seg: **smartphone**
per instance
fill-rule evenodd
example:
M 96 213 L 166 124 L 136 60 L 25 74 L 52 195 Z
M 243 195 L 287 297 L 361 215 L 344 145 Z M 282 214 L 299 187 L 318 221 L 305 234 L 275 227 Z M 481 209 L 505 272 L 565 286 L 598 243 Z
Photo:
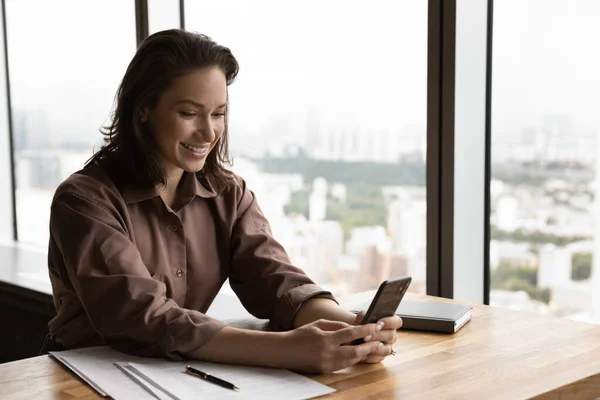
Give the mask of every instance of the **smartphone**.
M 382 318 L 392 316 L 394 315 L 411 282 L 411 277 L 402 277 L 385 281 L 381 284 L 366 313 L 361 323 L 362 324 L 375 323 Z M 362 339 L 358 339 L 351 343 L 354 344 L 364 343 Z

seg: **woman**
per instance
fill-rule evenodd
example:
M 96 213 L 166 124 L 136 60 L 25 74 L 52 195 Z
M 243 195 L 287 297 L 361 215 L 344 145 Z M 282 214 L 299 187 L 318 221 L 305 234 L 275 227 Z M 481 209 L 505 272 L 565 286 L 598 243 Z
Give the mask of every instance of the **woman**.
M 132 354 L 276 367 L 324 374 L 360 362 L 377 363 L 390 354 L 401 320 L 397 317 L 386 318 L 377 324 L 357 325 L 360 318 L 338 306 L 331 294 L 318 287 L 299 269 L 291 265 L 283 248 L 271 236 L 269 225 L 244 181 L 223 167 L 228 160 L 228 88 L 238 73 L 238 64 L 228 48 L 216 44 L 205 36 L 180 30 L 168 30 L 149 36 L 139 47 L 126 72 L 118 91 L 112 123 L 104 130 L 106 144 L 89 160 L 85 168 L 69 177 L 57 190 L 51 208 L 49 266 L 57 316 L 48 324 L 53 341 L 67 348 L 108 344 Z M 243 305 L 258 318 L 269 319 L 278 324 L 283 332 L 261 332 L 232 328 L 204 314 L 227 278 Z M 362 337 L 366 343 L 355 346 L 343 345 Z

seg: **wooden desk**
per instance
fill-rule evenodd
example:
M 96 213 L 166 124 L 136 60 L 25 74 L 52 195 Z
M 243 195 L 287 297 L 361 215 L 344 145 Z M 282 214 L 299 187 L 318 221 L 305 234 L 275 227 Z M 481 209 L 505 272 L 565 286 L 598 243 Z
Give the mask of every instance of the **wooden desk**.
M 518 399 L 538 396 L 545 399 L 595 399 L 600 396 L 600 326 L 478 305 L 474 307 L 472 320 L 454 335 L 399 331 L 395 350 L 397 354 L 376 365 L 360 365 L 327 375 L 312 378 L 334 388 L 338 391 L 326 398 L 336 399 L 394 398 L 441 399 Z M 97 399 L 101 398 L 89 387 L 60 364 L 46 355 L 0 365 L 0 398 L 5 399 Z M 372 291 L 342 299 L 342 304 L 347 307 L 371 300 Z M 429 301 L 450 301 L 409 294 L 408 299 L 421 299 Z

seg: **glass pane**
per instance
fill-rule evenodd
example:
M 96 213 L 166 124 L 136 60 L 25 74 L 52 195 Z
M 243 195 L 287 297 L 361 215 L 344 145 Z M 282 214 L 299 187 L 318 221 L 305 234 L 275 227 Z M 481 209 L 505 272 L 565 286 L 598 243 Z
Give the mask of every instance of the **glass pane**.
M 149 35 L 163 30 L 180 28 L 180 4 L 179 0 L 148 0 L 148 11 Z
M 307 1 L 292 3 L 273 0 L 245 1 L 186 1 L 186 26 L 191 30 L 206 34 L 232 50 L 240 64 L 240 75 L 230 89 L 231 115 L 231 147 L 235 160 L 234 171 L 245 178 L 270 222 L 275 236 L 284 245 L 294 264 L 303 268 L 313 280 L 338 295 L 375 288 L 386 278 L 408 275 L 413 276 L 412 291 L 425 293 L 426 225 L 425 162 L 426 142 L 427 1 L 373 1 L 366 7 L 363 1 Z
M 54 2 L 39 0 L 6 0 L 7 28 L 17 191 L 17 224 L 19 241 L 47 248 L 50 204 L 56 186 L 72 173 L 79 169 L 100 145 L 102 137 L 98 129 L 109 121 L 112 103 L 119 83 L 136 48 L 134 3 L 120 0 L 85 1 L 73 0 Z
M 597 96 L 600 91 L 600 54 L 597 50 L 597 39 L 600 35 L 600 3 L 596 1 L 503 0 L 494 4 L 492 169 L 491 198 L 492 203 L 490 256 L 492 304 L 522 310 L 529 310 L 573 319 L 600 322 L 600 275 L 596 258 L 596 234 L 599 228 L 597 202 L 600 197 L 597 168 L 600 119 Z

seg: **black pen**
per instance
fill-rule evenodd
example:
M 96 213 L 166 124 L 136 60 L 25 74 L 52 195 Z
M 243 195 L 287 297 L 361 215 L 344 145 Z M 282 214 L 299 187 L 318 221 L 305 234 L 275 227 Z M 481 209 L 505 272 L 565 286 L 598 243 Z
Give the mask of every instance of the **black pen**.
M 238 387 L 228 382 L 214 376 L 208 373 L 203 372 L 188 365 L 186 367 L 186 372 L 198 377 L 202 379 L 216 384 L 225 388 L 226 388 L 238 391 L 240 390 Z

